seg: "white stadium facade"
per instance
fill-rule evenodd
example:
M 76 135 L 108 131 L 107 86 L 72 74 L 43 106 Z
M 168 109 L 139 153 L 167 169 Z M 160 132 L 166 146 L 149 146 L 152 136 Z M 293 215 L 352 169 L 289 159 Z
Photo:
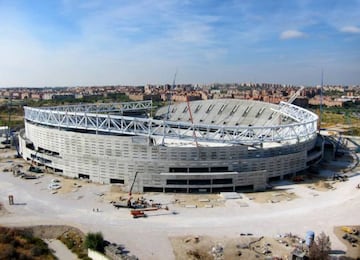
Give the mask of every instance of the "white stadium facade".
M 19 151 L 24 159 L 42 166 L 56 174 L 73 178 L 81 178 L 100 183 L 114 183 L 122 185 L 128 190 L 134 181 L 134 192 L 181 192 L 186 193 L 207 192 L 264 190 L 268 182 L 293 176 L 321 160 L 323 152 L 323 148 L 317 137 L 317 128 L 318 116 L 307 110 L 289 103 L 282 102 L 278 105 L 256 101 L 231 99 L 212 100 L 177 103 L 158 109 L 153 117 L 149 115 L 153 105 L 151 101 L 102 104 L 85 104 L 39 108 L 25 107 L 25 128 L 19 135 Z

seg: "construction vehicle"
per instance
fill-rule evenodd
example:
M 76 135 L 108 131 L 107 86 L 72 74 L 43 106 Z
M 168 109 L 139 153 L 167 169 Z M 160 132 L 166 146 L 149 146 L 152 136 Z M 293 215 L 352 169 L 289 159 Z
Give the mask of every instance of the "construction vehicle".
M 304 177 L 300 175 L 298 176 L 293 177 L 293 179 L 291 179 L 295 182 L 300 182 L 304 181 Z
M 20 178 L 27 179 L 37 179 L 38 177 L 34 175 L 30 174 L 22 173 L 20 177 Z
M 129 191 L 128 198 L 126 202 L 127 203 L 117 202 L 113 203 L 113 206 L 118 209 L 121 208 L 133 208 L 135 207 L 132 202 L 132 192 L 138 173 L 139 172 L 135 172 L 134 178 L 130 188 Z
M 28 170 L 31 172 L 38 173 L 43 173 L 43 170 L 36 166 L 35 164 L 35 160 L 37 156 L 38 150 L 36 150 L 36 152 L 34 156 L 32 158 L 31 164 Z
M 348 226 L 342 226 L 341 229 L 342 231 L 348 234 L 357 235 L 359 234 L 359 231 Z
M 36 167 L 32 165 L 29 167 L 29 171 L 31 172 L 38 173 L 43 173 L 43 170 L 38 167 Z
M 165 210 L 169 210 L 170 209 L 166 206 L 167 207 L 163 207 L 159 206 L 161 207 L 154 207 L 139 209 L 134 209 L 130 211 L 130 214 L 134 217 L 132 218 L 146 217 L 147 217 L 147 216 L 145 212 L 151 211 L 155 211 L 163 209 Z
M 341 175 L 334 173 L 333 176 L 332 180 L 334 181 L 337 180 L 343 182 L 348 180 L 348 176 L 346 175 Z
M 131 215 L 135 218 L 140 217 L 144 217 L 146 216 L 144 212 L 147 211 L 153 211 L 161 209 L 168 209 L 167 207 L 163 208 L 162 207 L 160 203 L 155 203 L 151 200 L 148 202 L 145 198 L 141 197 L 136 199 L 137 200 L 133 200 L 132 193 L 133 188 L 138 174 L 138 172 L 135 172 L 134 178 L 130 187 L 127 200 L 126 199 L 126 202 L 119 201 L 121 202 L 111 202 L 115 208 L 119 209 L 120 208 L 131 208 L 132 210 L 130 211 Z

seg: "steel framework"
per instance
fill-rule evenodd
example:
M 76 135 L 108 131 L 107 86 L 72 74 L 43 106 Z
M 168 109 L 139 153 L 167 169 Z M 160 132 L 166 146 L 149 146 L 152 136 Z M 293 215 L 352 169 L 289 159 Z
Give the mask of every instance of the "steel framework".
M 125 111 L 148 110 L 152 108 L 152 102 L 151 100 L 147 100 L 145 101 L 132 102 L 116 103 L 109 103 L 87 104 L 82 104 L 62 106 L 50 107 L 49 107 L 45 109 L 56 111 L 72 112 L 93 113 L 104 113 L 115 112 L 113 113 L 120 112 L 121 114 Z
M 156 140 L 171 139 L 175 139 L 193 142 L 195 133 L 200 146 L 202 142 L 210 142 L 236 144 L 257 144 L 271 142 L 279 142 L 295 140 L 297 142 L 311 138 L 316 135 L 318 116 L 312 112 L 291 104 L 284 102 L 279 103 L 277 112 L 285 116 L 292 118 L 295 122 L 290 124 L 269 126 L 225 126 L 201 124 L 194 124 L 187 122 L 177 122 L 166 120 L 157 120 L 150 118 L 143 118 L 109 114 L 110 113 L 137 110 L 145 110 L 151 108 L 151 101 L 143 101 L 141 102 L 133 102 L 114 104 L 102 104 L 67 106 L 44 108 L 39 108 L 25 107 L 25 118 L 28 122 L 55 127 L 61 129 L 77 129 L 108 133 L 131 135 L 137 135 L 151 137 Z

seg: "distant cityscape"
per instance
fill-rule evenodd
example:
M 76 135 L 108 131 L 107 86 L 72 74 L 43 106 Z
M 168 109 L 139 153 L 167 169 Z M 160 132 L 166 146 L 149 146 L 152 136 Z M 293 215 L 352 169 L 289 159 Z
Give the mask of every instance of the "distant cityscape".
M 126 95 L 130 100 L 139 101 L 143 100 L 166 101 L 169 97 L 169 92 L 171 92 L 171 98 L 173 102 L 185 102 L 188 96 L 189 101 L 227 98 L 254 100 L 278 104 L 281 101 L 286 101 L 300 89 L 300 86 L 287 85 L 268 83 L 247 83 L 225 84 L 214 84 L 205 85 L 191 84 L 162 85 L 126 86 L 119 85 L 115 86 L 60 87 L 28 88 L 0 88 L 0 103 L 10 99 L 15 100 L 33 100 L 37 101 L 44 100 L 80 99 L 90 97 L 105 98 L 112 95 Z M 360 85 L 349 86 L 333 85 L 324 85 L 323 90 L 322 101 L 325 106 L 332 107 L 334 106 L 341 107 L 348 102 L 360 103 Z M 306 87 L 302 89 L 294 102 L 297 105 L 304 107 L 311 105 L 319 105 L 321 100 L 321 85 L 311 87 Z

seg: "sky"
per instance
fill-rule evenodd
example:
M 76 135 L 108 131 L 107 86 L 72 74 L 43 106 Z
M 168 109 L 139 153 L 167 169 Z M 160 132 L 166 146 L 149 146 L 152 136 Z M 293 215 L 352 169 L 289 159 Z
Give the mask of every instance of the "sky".
M 275 83 L 299 85 L 317 85 L 321 83 L 321 70 L 324 74 L 324 84 L 338 84 L 347 85 L 360 84 L 360 0 L 172 0 L 56 0 L 0 0 L 0 87 L 88 86 L 101 85 L 136 85 L 173 83 L 175 72 L 177 84 L 238 83 L 242 82 Z

